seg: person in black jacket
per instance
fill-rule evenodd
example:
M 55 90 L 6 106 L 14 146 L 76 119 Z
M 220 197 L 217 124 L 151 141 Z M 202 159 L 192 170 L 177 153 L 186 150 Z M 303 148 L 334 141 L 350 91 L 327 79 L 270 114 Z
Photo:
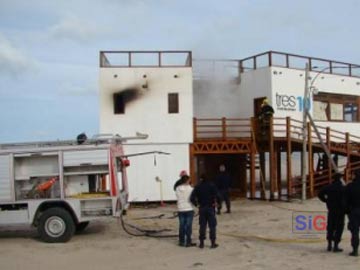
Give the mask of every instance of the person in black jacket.
M 348 212 L 349 221 L 348 228 L 351 233 L 351 243 L 353 250 L 349 255 L 352 256 L 358 256 L 359 238 L 360 216 L 360 169 L 355 172 L 355 177 L 352 182 L 347 185 L 346 190 L 346 197 Z
M 216 242 L 216 230 L 217 222 L 216 218 L 215 211 L 216 202 L 218 198 L 218 192 L 216 186 L 203 175 L 200 178 L 200 184 L 196 185 L 190 197 L 192 204 L 199 207 L 199 238 L 200 242 L 199 247 L 204 249 L 204 241 L 206 238 L 206 230 L 207 224 L 209 227 L 209 237 L 211 241 L 211 248 L 216 248 L 219 246 Z
M 226 207 L 226 213 L 231 213 L 230 193 L 229 195 L 231 184 L 231 179 L 230 175 L 226 172 L 226 167 L 222 163 L 219 167 L 219 172 L 216 177 L 215 179 L 215 183 L 218 190 L 220 199 L 217 204 L 217 214 L 221 215 L 222 203 L 224 200 Z
M 344 250 L 338 247 L 340 243 L 344 227 L 345 211 L 345 188 L 341 180 L 342 175 L 339 173 L 335 173 L 333 176 L 334 180 L 332 183 L 322 188 L 318 194 L 319 199 L 323 202 L 325 202 L 328 210 L 327 225 L 327 238 L 328 244 L 327 251 L 340 252 Z M 331 245 L 334 243 L 334 246 Z

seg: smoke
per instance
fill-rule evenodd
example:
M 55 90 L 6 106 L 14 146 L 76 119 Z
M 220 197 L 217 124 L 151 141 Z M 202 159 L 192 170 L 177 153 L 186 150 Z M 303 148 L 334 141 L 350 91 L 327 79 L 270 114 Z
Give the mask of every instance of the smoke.
M 216 118 L 221 117 L 239 117 L 239 109 L 240 99 L 239 94 L 240 85 L 238 63 L 237 61 L 196 60 L 193 62 L 194 78 L 193 86 L 194 98 L 194 117 L 205 118 L 212 117 Z

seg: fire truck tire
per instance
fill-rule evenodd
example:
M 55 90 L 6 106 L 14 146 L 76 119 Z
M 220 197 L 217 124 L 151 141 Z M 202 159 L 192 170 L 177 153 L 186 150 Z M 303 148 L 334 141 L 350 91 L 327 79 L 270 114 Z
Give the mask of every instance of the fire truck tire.
M 86 222 L 81 222 L 76 225 L 76 233 L 80 233 L 85 230 L 85 229 L 89 224 L 90 222 L 88 221 Z
M 70 213 L 66 210 L 62 208 L 56 208 L 50 208 L 44 211 L 41 215 L 39 219 L 38 228 L 38 232 L 40 237 L 44 242 L 53 243 L 63 243 L 69 241 L 75 232 L 75 224 L 73 219 Z

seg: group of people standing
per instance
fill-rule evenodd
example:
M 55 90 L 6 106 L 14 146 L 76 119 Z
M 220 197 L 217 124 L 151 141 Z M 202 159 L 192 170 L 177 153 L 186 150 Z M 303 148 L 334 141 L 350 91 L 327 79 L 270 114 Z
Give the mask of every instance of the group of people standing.
M 334 174 L 334 181 L 320 190 L 318 196 L 321 201 L 325 202 L 328 210 L 327 231 L 327 240 L 328 242 L 327 251 L 340 252 L 344 251 L 339 247 L 345 223 L 345 216 L 347 213 L 349 221 L 348 229 L 351 233 L 351 244 L 353 251 L 348 255 L 353 256 L 358 256 L 359 238 L 360 216 L 360 170 L 356 170 L 354 179 L 348 185 L 344 186 L 341 179 L 342 175 L 338 173 Z
M 216 226 L 217 226 L 216 211 L 220 215 L 222 202 L 224 200 L 226 204 L 227 213 L 230 213 L 230 204 L 229 191 L 231 182 L 230 177 L 225 171 L 225 166 L 220 164 L 219 173 L 215 179 L 215 183 L 207 178 L 203 175 L 199 178 L 199 183 L 193 188 L 190 183 L 190 178 L 186 171 L 180 171 L 180 179 L 175 183 L 174 188 L 176 194 L 179 220 L 179 246 L 190 247 L 197 245 L 192 241 L 192 225 L 194 214 L 194 208 L 199 207 L 199 248 L 204 248 L 204 242 L 206 238 L 206 230 L 209 226 L 209 236 L 211 243 L 210 248 L 216 248 L 219 246 L 216 242 Z

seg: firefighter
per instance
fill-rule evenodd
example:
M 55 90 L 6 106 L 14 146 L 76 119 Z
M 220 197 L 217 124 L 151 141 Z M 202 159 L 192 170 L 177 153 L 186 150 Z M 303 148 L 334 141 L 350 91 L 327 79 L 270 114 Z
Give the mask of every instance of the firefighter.
M 327 239 L 328 243 L 327 250 L 335 252 L 341 252 L 344 250 L 338 247 L 340 243 L 344 227 L 345 211 L 345 188 L 341 180 L 342 174 L 336 172 L 333 176 L 334 181 L 330 184 L 326 186 L 321 189 L 318 195 L 319 199 L 323 202 L 325 202 L 328 210 L 327 225 Z
M 272 117 L 274 113 L 274 109 L 273 108 L 269 103 L 268 99 L 266 97 L 261 104 L 261 109 L 259 117 L 261 119 L 271 118 Z
M 218 192 L 216 186 L 203 175 L 200 178 L 200 182 L 194 189 L 191 195 L 190 199 L 192 204 L 199 207 L 199 239 L 200 241 L 199 248 L 204 248 L 204 241 L 206 238 L 206 231 L 207 225 L 209 228 L 209 237 L 211 241 L 211 248 L 216 248 L 219 246 L 216 242 L 216 230 L 217 222 L 216 218 L 215 211 L 216 202 L 218 198 Z
M 273 108 L 269 103 L 268 99 L 265 98 L 262 103 L 261 105 L 261 109 L 258 117 L 260 126 L 260 132 L 261 136 L 265 136 L 268 135 L 270 123 L 270 121 L 274 113 L 274 109 Z
M 346 190 L 346 197 L 348 213 L 349 221 L 348 228 L 351 233 L 351 243 L 353 250 L 349 255 L 352 256 L 358 256 L 359 237 L 360 217 L 360 169 L 355 172 L 355 177 L 352 182 L 347 185 Z

